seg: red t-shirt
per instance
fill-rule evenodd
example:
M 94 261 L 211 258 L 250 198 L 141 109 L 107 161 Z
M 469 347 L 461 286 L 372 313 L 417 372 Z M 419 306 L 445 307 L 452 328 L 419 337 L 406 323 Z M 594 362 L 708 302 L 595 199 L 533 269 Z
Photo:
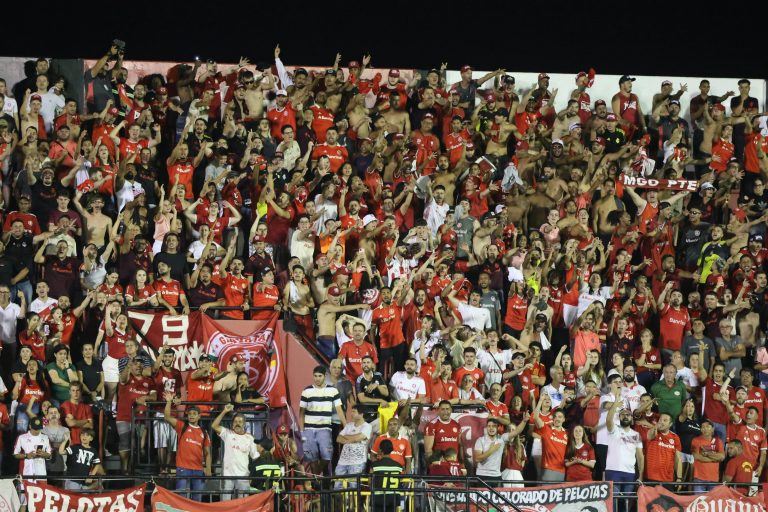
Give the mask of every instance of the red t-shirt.
M 444 399 L 450 400 L 453 399 L 458 398 L 458 387 L 452 379 L 446 382 L 439 378 L 431 381 L 429 388 L 430 402 L 434 404 Z
M 693 474 L 694 478 L 705 481 L 712 482 L 719 481 L 719 470 L 720 464 L 717 462 L 705 462 L 694 460 L 693 465 Z M 721 440 L 717 436 L 713 436 L 710 440 L 706 440 L 703 436 L 696 436 L 691 443 L 691 453 L 694 454 L 698 453 L 701 454 L 708 452 L 717 453 L 723 453 L 724 448 Z
M 272 137 L 278 140 L 282 140 L 282 129 L 284 125 L 289 125 L 293 128 L 295 133 L 296 127 L 296 112 L 289 101 L 282 110 L 278 110 L 278 108 L 272 108 L 268 110 L 266 116 L 270 123 Z
M 313 104 L 310 108 L 314 114 L 311 128 L 313 131 L 319 144 L 324 144 L 326 141 L 326 130 L 334 125 L 334 114 L 329 110 Z
M 575 464 L 566 468 L 566 481 L 574 482 L 575 481 L 593 481 L 592 469 L 589 468 L 581 464 Z M 587 461 L 592 461 L 596 460 L 594 449 L 589 445 L 585 444 L 575 450 L 574 457 Z
M 428 469 L 428 474 L 434 476 L 446 476 L 450 477 L 463 476 L 462 468 L 464 469 L 463 465 L 457 461 L 450 461 L 444 460 L 439 462 L 431 464 Z
M 245 276 L 237 277 L 228 272 L 221 285 L 224 294 L 226 306 L 242 306 L 248 298 L 248 292 L 249 282 Z M 243 310 L 232 310 L 230 311 L 221 311 L 222 315 L 234 319 L 244 319 Z
M 120 138 L 119 150 L 121 159 L 128 158 L 130 155 L 139 153 L 143 149 L 149 147 L 149 141 L 146 139 L 141 139 L 135 142 L 129 140 L 125 138 Z
M 434 436 L 433 451 L 439 450 L 443 451 L 449 448 L 453 448 L 458 452 L 460 448 L 459 441 L 461 430 L 459 423 L 451 418 L 448 422 L 443 422 L 438 417 L 426 426 L 424 436 Z
M 517 330 L 522 330 L 525 326 L 527 317 L 528 303 L 526 299 L 517 294 L 513 294 L 508 300 L 504 321 L 504 323 L 512 329 Z
M 406 458 L 412 458 L 412 452 L 410 443 L 407 439 L 401 438 L 394 438 L 385 433 L 377 437 L 371 450 L 373 454 L 378 454 L 380 445 L 383 440 L 388 439 L 392 442 L 393 450 L 389 456 L 404 467 L 406 464 Z
M 207 377 L 199 380 L 193 379 L 190 374 L 189 378 L 187 380 L 187 399 L 192 402 L 208 402 L 213 400 L 214 375 L 212 371 Z M 197 405 L 203 414 L 211 410 L 211 406 L 203 405 Z
M 722 384 L 717 384 L 709 377 L 703 386 L 704 414 L 705 418 L 717 423 L 726 424 L 729 422 L 729 415 L 724 405 L 719 401 L 713 398 L 714 394 L 719 392 Z M 729 400 L 735 400 L 735 391 L 730 385 L 728 388 Z
M 536 432 L 541 436 L 542 448 L 542 468 L 545 469 L 565 473 L 565 455 L 567 444 L 568 432 L 564 429 L 555 429 L 550 425 L 546 425 Z
M 138 398 L 148 396 L 155 388 L 153 381 L 148 377 L 130 375 L 126 383 L 120 383 L 118 386 L 118 403 L 116 420 L 129 422 L 131 419 L 131 410 L 134 403 Z M 141 416 L 147 411 L 145 406 L 136 407 L 136 416 Z
M 194 197 L 193 190 L 193 179 L 194 167 L 191 160 L 177 160 L 171 165 L 170 158 L 167 162 L 167 169 L 169 181 L 169 186 L 173 187 L 176 175 L 179 175 L 179 184 L 185 185 L 185 199 L 191 199 Z
M 115 326 L 112 336 L 105 336 L 107 345 L 108 353 L 109 356 L 118 360 L 127 356 L 125 349 L 125 344 L 127 340 L 131 338 L 129 332 L 121 333 Z
M 324 155 L 328 156 L 330 161 L 331 172 L 336 173 L 349 158 L 348 152 L 346 148 L 337 144 L 337 145 L 330 146 L 323 142 L 315 147 L 311 156 L 312 160 L 316 160 Z
M 273 308 L 275 304 L 279 301 L 280 295 L 279 289 L 274 285 L 265 286 L 263 291 L 258 291 L 259 282 L 253 286 L 253 296 L 252 305 L 254 308 L 259 307 L 264 307 Z M 252 319 L 267 319 L 274 313 L 274 309 L 265 310 L 252 311 Z
M 30 334 L 26 329 L 18 333 L 20 345 L 26 345 L 30 347 L 32 351 L 32 358 L 42 362 L 47 360 L 45 352 L 46 342 L 39 333 L 35 330 Z
M 363 357 L 369 356 L 373 358 L 373 362 L 378 364 L 378 358 L 375 347 L 371 344 L 365 341 L 358 347 L 352 340 L 343 345 L 339 351 L 338 356 L 343 362 L 346 375 L 354 382 L 358 376 L 362 375 L 362 368 L 361 363 Z
M 77 404 L 75 404 L 68 400 L 63 403 L 61 407 L 61 411 L 62 423 L 65 423 L 66 417 L 71 414 L 75 420 L 88 420 L 93 418 L 93 414 L 91 406 L 81 402 Z M 72 446 L 80 443 L 80 437 L 81 427 L 70 427 L 69 426 Z
M 661 309 L 659 313 L 660 318 L 659 337 L 659 347 L 674 350 L 680 350 L 685 331 L 691 331 L 691 326 L 690 317 L 686 307 L 682 307 L 678 310 L 672 308 L 669 304 L 665 304 Z
M 18 220 L 23 223 L 25 232 L 34 236 L 38 236 L 41 232 L 37 218 L 33 213 L 25 213 L 17 211 L 13 211 L 8 213 L 3 224 L 3 232 L 9 232 L 13 223 Z
M 374 310 L 371 322 L 378 325 L 380 344 L 380 349 L 391 348 L 397 346 L 406 341 L 402 330 L 401 311 L 400 307 L 392 305 L 387 306 L 383 304 Z
M 19 403 L 28 404 L 31 398 L 35 398 L 36 403 L 41 403 L 47 396 L 46 391 L 41 388 L 37 381 L 23 377 L 20 384 L 19 391 Z
M 656 437 L 646 442 L 646 474 L 648 480 L 657 481 L 675 481 L 675 476 L 674 470 L 675 466 L 675 456 L 677 451 L 681 451 L 681 443 L 679 437 L 670 431 L 664 434 L 657 432 Z
M 180 296 L 185 294 L 179 281 L 172 279 L 166 282 L 164 279 L 158 279 L 153 284 L 155 291 L 160 293 L 165 301 L 172 306 L 179 306 Z
M 734 438 L 740 440 L 743 446 L 743 455 L 747 457 L 756 466 L 758 462 L 761 451 L 768 450 L 768 443 L 766 440 L 766 431 L 761 427 L 756 425 L 752 427 L 747 426 L 743 420 L 735 426 Z
M 198 426 L 188 425 L 185 430 L 186 423 L 182 421 L 178 421 L 175 428 L 178 438 L 178 446 L 176 460 L 177 467 L 186 469 L 197 470 L 203 470 L 204 454 L 203 448 L 211 446 L 210 437 Z
M 471 369 L 466 368 L 462 366 L 453 371 L 452 380 L 460 386 L 464 377 L 468 374 L 472 376 L 475 383 L 475 387 L 479 388 L 483 385 L 484 381 L 484 372 L 478 367 Z

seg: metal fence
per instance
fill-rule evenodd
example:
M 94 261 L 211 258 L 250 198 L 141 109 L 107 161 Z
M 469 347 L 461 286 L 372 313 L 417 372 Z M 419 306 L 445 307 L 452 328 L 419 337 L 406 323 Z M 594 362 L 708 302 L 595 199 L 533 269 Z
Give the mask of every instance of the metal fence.
M 374 510 L 390 512 L 495 512 L 501 510 L 522 510 L 480 477 L 433 477 L 418 475 L 401 475 L 396 493 L 392 499 L 384 500 L 381 490 L 373 487 L 370 475 L 356 475 L 344 477 L 313 477 L 303 476 L 283 477 L 271 487 L 276 491 L 275 510 L 282 512 L 358 512 Z M 96 477 L 102 482 L 104 490 L 115 490 L 147 483 L 145 500 L 148 507 L 153 489 L 158 485 L 175 491 L 177 479 L 174 475 L 162 476 L 110 476 Z M 219 502 L 221 494 L 230 493 L 235 499 L 263 491 L 252 486 L 248 491 L 222 491 L 221 482 L 232 477 L 212 476 L 199 478 L 205 481 L 205 487 L 202 493 L 202 502 Z M 613 507 L 614 511 L 629 512 L 636 510 L 638 482 L 633 482 L 631 492 L 620 494 L 614 492 Z M 680 495 L 694 494 L 694 483 L 648 482 L 649 485 L 661 484 Z M 62 477 L 29 476 L 15 478 L 43 480 L 63 487 Z M 553 485 L 553 482 L 527 481 L 514 483 L 520 487 L 531 488 Z M 749 493 L 757 484 L 729 484 L 729 486 Z M 86 494 L 104 492 L 101 490 L 82 490 Z M 189 491 L 177 490 L 178 494 L 187 496 Z

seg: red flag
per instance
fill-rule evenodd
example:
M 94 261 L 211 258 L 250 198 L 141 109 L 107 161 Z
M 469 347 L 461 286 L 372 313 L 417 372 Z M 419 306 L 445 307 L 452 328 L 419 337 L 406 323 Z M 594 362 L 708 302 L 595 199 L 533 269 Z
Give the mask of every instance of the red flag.
M 202 503 L 182 497 L 162 487 L 157 486 L 151 500 L 153 512 L 176 510 L 188 512 L 221 512 L 225 511 L 252 512 L 274 512 L 274 492 L 270 490 L 242 498 L 223 502 L 207 503 Z

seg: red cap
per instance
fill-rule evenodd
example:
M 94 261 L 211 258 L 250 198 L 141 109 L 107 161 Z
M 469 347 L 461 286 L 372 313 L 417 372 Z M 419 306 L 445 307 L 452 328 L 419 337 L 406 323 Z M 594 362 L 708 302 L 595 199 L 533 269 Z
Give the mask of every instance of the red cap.
M 348 62 L 348 68 L 360 68 L 360 65 L 358 61 L 353 61 L 355 60 Z
M 393 137 L 394 140 L 401 140 L 405 138 L 405 135 L 402 133 L 395 133 Z
M 475 148 L 475 146 L 473 142 L 471 141 L 467 141 L 469 142 L 466 142 L 465 146 L 467 150 L 474 150 Z
M 506 238 L 510 238 L 514 236 L 516 232 L 516 227 L 512 224 L 510 224 L 505 227 L 503 231 L 503 236 Z
M 714 110 L 718 110 L 723 112 L 725 111 L 725 107 L 720 103 L 717 103 L 713 105 L 712 109 Z
M 391 69 L 389 72 L 389 77 L 393 77 L 397 78 L 400 77 L 400 73 L 399 69 Z
M 606 117 L 606 120 L 609 121 L 617 121 L 617 117 L 613 113 L 609 113 Z
M 496 101 L 496 99 L 495 94 L 491 93 L 488 93 L 485 97 L 486 101 L 489 102 Z
M 599 99 L 595 101 L 595 107 L 597 107 L 601 105 L 604 106 L 606 105 L 606 103 L 603 99 Z
M 517 141 L 516 145 L 516 149 L 519 150 L 527 150 L 529 147 L 529 145 L 527 141 L 519 140 L 521 141 Z
M 550 78 L 548 74 L 546 73 L 540 73 L 538 76 L 538 80 L 541 80 L 545 78 L 549 79 Z
M 328 288 L 327 292 L 329 296 L 332 296 L 337 297 L 342 295 L 342 293 L 339 287 L 337 286 L 332 286 Z
M 257 234 L 257 235 L 254 236 L 253 241 L 256 242 L 265 242 L 265 237 Z
M 606 139 L 602 137 L 597 137 L 593 142 L 593 143 L 597 143 L 601 145 L 602 146 L 606 146 Z
M 38 94 L 32 94 L 30 97 L 30 101 L 38 101 L 42 102 L 42 99 L 40 95 Z
M 644 146 L 646 146 L 650 143 L 651 139 L 651 138 L 649 134 L 645 134 L 640 138 L 639 143 Z
M 290 432 L 289 428 L 285 425 L 280 425 L 277 429 L 277 434 L 285 434 L 290 433 Z
M 243 83 L 239 83 L 239 81 L 234 87 L 235 90 L 245 89 L 245 85 Z
M 165 87 L 159 87 L 157 90 L 157 94 L 160 95 L 167 95 L 168 93 L 168 89 Z
M 422 117 L 422 121 L 424 119 L 434 119 L 434 115 L 433 114 L 428 112 Z
M 576 76 L 575 80 L 579 81 L 578 80 L 583 77 L 587 77 L 588 76 L 586 72 L 582 71 L 581 70 Z
M 460 68 L 460 72 L 472 71 L 474 69 L 469 65 L 465 65 Z
M 108 110 L 108 114 L 112 115 L 113 116 L 118 116 L 119 114 L 119 109 L 116 107 L 112 107 Z
M 455 89 L 451 89 L 449 93 L 451 95 L 460 95 L 460 93 L 459 91 Z

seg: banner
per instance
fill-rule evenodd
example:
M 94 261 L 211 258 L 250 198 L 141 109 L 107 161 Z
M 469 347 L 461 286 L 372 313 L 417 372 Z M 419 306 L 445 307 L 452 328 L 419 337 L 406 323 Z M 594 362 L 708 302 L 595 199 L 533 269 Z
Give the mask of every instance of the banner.
M 274 512 L 274 491 L 266 491 L 246 497 L 222 502 L 208 503 L 201 503 L 178 495 L 158 485 L 151 498 L 152 512 L 214 512 L 221 511 L 254 512 Z
M 651 179 L 640 177 L 634 177 L 623 174 L 623 185 L 626 186 L 650 189 L 660 189 L 680 191 L 687 191 L 694 192 L 698 190 L 699 184 L 698 180 L 668 179 Z
M 739 491 L 750 489 L 746 487 L 732 488 L 722 485 L 718 486 L 704 494 L 688 495 L 678 495 L 660 486 L 653 487 L 641 485 L 638 489 L 638 510 L 644 512 L 655 512 L 666 511 L 681 512 L 714 511 L 765 512 L 766 508 L 762 492 L 754 496 L 746 496 Z
M 613 512 L 613 482 L 583 482 L 585 483 L 562 484 L 538 487 L 518 488 L 495 488 L 495 491 L 523 512 L 578 512 L 582 511 L 597 512 Z M 435 493 L 434 501 L 445 505 L 445 510 L 477 512 L 488 510 L 489 505 L 498 512 L 517 512 L 489 489 L 473 489 L 474 493 Z
M 144 496 L 146 484 L 139 486 L 112 492 L 106 492 L 95 494 L 82 494 L 61 489 L 43 482 L 32 482 L 26 481 L 24 485 L 27 499 L 28 512 L 144 512 Z
M 275 312 L 268 320 L 228 320 L 219 322 L 198 311 L 191 312 L 188 316 L 171 316 L 163 312 L 152 312 L 129 310 L 129 318 L 134 329 L 142 334 L 145 340 L 156 352 L 164 345 L 174 349 L 176 353 L 175 367 L 184 373 L 196 369 L 199 356 L 204 353 L 217 356 L 217 368 L 225 368 L 230 359 L 236 355 L 245 359 L 250 383 L 260 394 L 268 399 L 269 406 L 275 408 L 287 406 L 284 362 L 282 355 L 286 334 L 282 329 L 282 322 L 278 321 L 279 313 Z

